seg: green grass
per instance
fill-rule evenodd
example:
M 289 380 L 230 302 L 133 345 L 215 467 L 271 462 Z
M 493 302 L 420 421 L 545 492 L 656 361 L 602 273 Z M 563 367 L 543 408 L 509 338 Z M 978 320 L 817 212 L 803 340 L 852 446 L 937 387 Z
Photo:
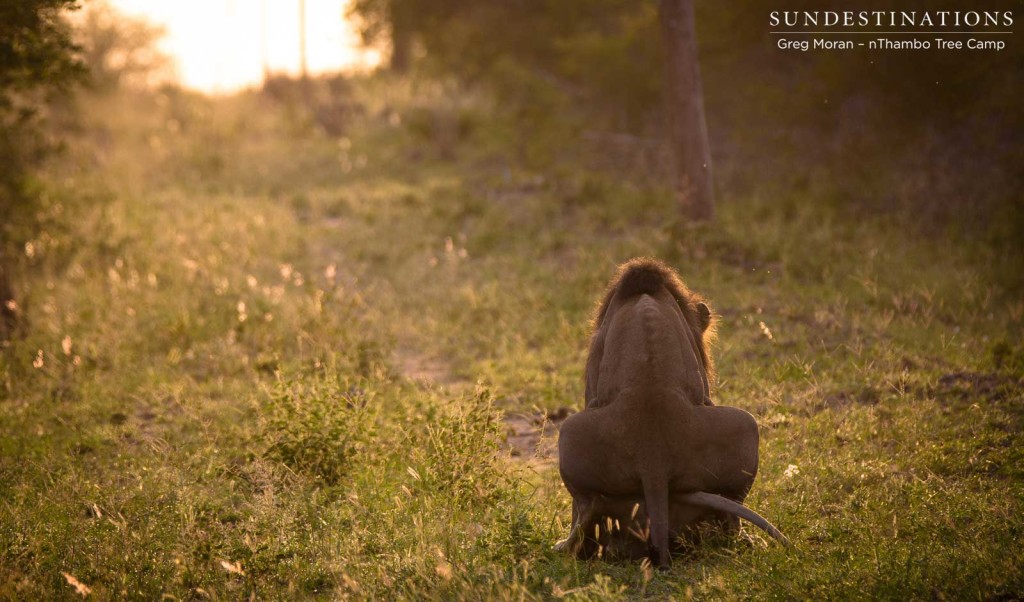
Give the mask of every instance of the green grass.
M 0 599 L 74 598 L 65 571 L 103 598 L 500 598 L 892 598 L 1007 599 L 1023 595 L 1024 494 L 1024 304 L 998 276 L 1020 260 L 975 240 L 922 238 L 894 217 L 853 213 L 814 195 L 765 186 L 760 194 L 740 196 L 722 180 L 718 221 L 700 228 L 678 225 L 670 196 L 656 182 L 591 169 L 559 132 L 524 132 L 488 96 L 446 84 L 370 78 L 355 81 L 340 102 L 319 102 L 320 120 L 343 133 L 329 136 L 307 110 L 253 93 L 214 100 L 175 92 L 85 99 L 83 127 L 46 180 L 52 223 L 23 261 L 23 313 L 30 330 L 0 354 Z M 748 502 L 786 532 L 798 549 L 787 552 L 748 527 L 738 538 L 714 537 L 661 576 L 632 563 L 578 562 L 550 550 L 567 529 L 570 501 L 552 463 L 521 463 L 504 449 L 504 413 L 580 408 L 589 314 L 618 261 L 653 254 L 671 261 L 692 288 L 707 296 L 719 317 L 717 403 L 748 409 L 762 427 L 761 468 Z M 415 371 L 429 362 L 446 385 L 424 383 Z

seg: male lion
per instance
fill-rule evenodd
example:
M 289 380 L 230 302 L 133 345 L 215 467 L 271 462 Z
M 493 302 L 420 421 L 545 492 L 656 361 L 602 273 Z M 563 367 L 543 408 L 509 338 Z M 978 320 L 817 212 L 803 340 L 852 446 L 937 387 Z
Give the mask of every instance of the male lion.
M 670 541 L 691 532 L 699 523 L 714 522 L 735 530 L 739 516 L 753 522 L 784 543 L 789 543 L 777 529 L 742 503 L 754 480 L 758 464 L 758 427 L 753 417 L 742 409 L 714 406 L 710 399 L 711 360 L 706 346 L 713 331 L 711 311 L 698 295 L 689 291 L 673 270 L 655 259 L 639 258 L 622 265 L 607 291 L 594 320 L 594 331 L 586 367 L 585 408 L 562 424 L 559 440 L 559 467 L 562 479 L 573 499 L 572 526 L 568 537 L 555 547 L 587 558 L 597 553 L 635 558 L 646 555 L 663 570 L 670 566 Z

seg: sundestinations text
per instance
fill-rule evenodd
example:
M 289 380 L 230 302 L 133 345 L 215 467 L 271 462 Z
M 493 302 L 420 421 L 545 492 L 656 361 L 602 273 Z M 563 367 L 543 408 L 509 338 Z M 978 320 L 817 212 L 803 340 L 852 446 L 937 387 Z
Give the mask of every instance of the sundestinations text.
M 773 27 L 783 26 L 790 27 L 867 27 L 918 28 L 941 27 L 1012 27 L 1014 20 L 1013 11 L 771 11 L 769 15 L 769 24 Z

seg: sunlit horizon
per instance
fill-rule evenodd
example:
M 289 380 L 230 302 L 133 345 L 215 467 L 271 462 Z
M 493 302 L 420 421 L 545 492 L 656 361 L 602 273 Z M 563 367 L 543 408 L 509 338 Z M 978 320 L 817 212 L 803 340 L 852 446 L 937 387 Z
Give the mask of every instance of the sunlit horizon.
M 262 83 L 265 64 L 271 73 L 295 75 L 300 74 L 299 0 L 222 0 L 218 1 L 186 0 L 171 3 L 164 0 L 110 0 L 111 5 L 123 14 L 142 18 L 165 29 L 166 33 L 159 42 L 159 48 L 172 59 L 172 73 L 168 75 L 183 86 L 209 93 L 226 93 Z M 378 50 L 363 48 L 354 26 L 345 16 L 349 0 L 305 0 L 307 65 L 309 74 L 368 69 L 380 62 Z

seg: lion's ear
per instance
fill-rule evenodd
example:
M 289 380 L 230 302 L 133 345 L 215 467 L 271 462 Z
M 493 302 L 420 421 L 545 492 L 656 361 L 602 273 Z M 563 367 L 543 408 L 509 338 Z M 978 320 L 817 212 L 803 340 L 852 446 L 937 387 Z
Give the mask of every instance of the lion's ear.
M 706 331 L 710 325 L 711 321 L 711 310 L 705 303 L 699 302 L 696 307 L 700 326 L 702 332 Z

